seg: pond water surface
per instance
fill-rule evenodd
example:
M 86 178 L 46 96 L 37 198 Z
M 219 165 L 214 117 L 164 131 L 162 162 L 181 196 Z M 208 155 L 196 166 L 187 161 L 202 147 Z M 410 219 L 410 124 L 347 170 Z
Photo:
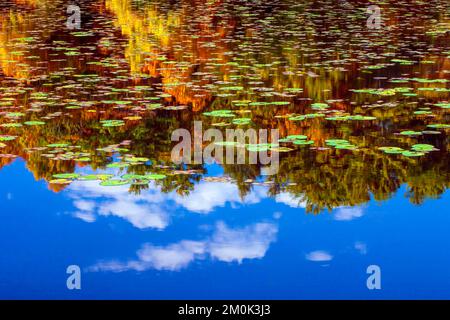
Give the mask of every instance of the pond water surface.
M 81 11 L 81 29 L 68 29 L 67 0 L 2 0 L 0 12 L 0 298 L 125 299 L 337 299 L 450 298 L 450 192 L 449 148 L 450 116 L 450 3 L 446 1 L 384 1 L 381 6 L 382 29 L 367 28 L 367 1 L 273 1 L 119 0 L 77 1 Z M 275 174 L 267 174 L 267 168 L 259 164 L 223 164 L 219 159 L 209 164 L 174 164 L 171 154 L 176 143 L 170 138 L 176 129 L 186 129 L 194 136 L 194 122 L 201 122 L 204 129 L 277 129 L 281 140 L 262 144 L 232 144 L 246 152 L 263 151 L 280 157 Z M 81 267 L 81 290 L 68 290 L 66 268 L 72 264 Z M 368 290 L 367 267 L 375 265 L 381 269 L 381 290 Z

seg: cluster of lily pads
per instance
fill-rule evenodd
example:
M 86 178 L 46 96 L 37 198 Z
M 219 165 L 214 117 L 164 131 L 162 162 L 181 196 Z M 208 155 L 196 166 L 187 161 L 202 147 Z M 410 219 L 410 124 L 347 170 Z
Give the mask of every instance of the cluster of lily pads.
M 339 150 L 356 150 L 358 147 L 347 140 L 345 139 L 327 139 L 325 142 L 327 146 L 329 146 Z
M 129 185 L 148 185 L 152 181 L 165 179 L 167 176 L 163 174 L 148 174 L 144 175 L 132 174 L 124 174 L 118 178 L 111 174 L 93 174 L 83 175 L 75 173 L 62 173 L 53 175 L 53 179 L 48 182 L 51 184 L 60 184 L 64 185 L 69 184 L 75 181 L 101 181 L 99 185 L 107 187 Z
M 56 137 L 49 135 L 54 143 L 25 150 L 41 152 L 41 156 L 53 161 L 91 162 L 94 155 L 80 147 L 65 143 L 58 123 L 72 122 L 79 135 L 99 136 L 129 130 L 138 125 L 145 126 L 145 120 L 151 117 L 174 117 L 194 111 L 213 121 L 212 126 L 264 126 L 273 119 L 288 132 L 306 132 L 317 142 L 304 135 L 289 135 L 275 143 L 242 145 L 227 141 L 224 145 L 245 148 L 249 151 L 293 151 L 292 146 L 313 146 L 320 141 L 299 127 L 313 127 L 319 135 L 348 136 L 343 130 L 352 130 L 351 125 L 372 127 L 371 134 L 381 132 L 381 125 L 394 125 L 400 137 L 415 137 L 434 134 L 444 139 L 450 127 L 445 113 L 448 108 L 448 74 L 440 61 L 450 56 L 449 50 L 441 45 L 447 37 L 438 27 L 424 33 L 428 29 L 415 24 L 414 15 L 407 15 L 388 33 L 369 41 L 373 35 L 366 27 L 367 17 L 334 3 L 319 0 L 320 14 L 324 16 L 325 25 L 319 20 L 316 6 L 307 1 L 286 0 L 255 4 L 248 2 L 224 1 L 218 10 L 209 10 L 214 4 L 179 1 L 189 5 L 172 6 L 169 2 L 152 0 L 139 4 L 133 1 L 105 0 L 104 6 L 92 5 L 92 19 L 101 29 L 68 31 L 56 40 L 50 36 L 62 31 L 53 23 L 57 10 L 49 10 L 57 1 L 43 1 L 23 14 L 14 10 L 0 13 L 5 18 L 0 36 L 0 64 L 7 77 L 0 78 L 0 149 L 7 150 L 9 145 L 20 145 L 17 138 L 29 134 L 40 138 L 47 127 Z M 67 173 L 54 176 L 52 183 L 65 184 L 75 181 L 99 180 L 102 185 L 144 184 L 157 178 L 147 175 L 127 175 L 117 178 L 107 175 L 79 175 Z M 108 163 L 107 168 L 125 168 L 129 166 L 149 163 L 149 158 L 127 154 L 133 151 L 125 144 L 117 144 L 96 149 L 107 154 L 120 153 L 119 162 Z M 408 106 L 404 101 L 415 104 L 405 114 L 384 116 L 371 111 L 375 101 L 391 101 L 392 109 L 400 112 Z M 396 147 L 382 147 L 384 152 L 416 156 L 435 150 L 423 143 L 406 150 Z M 347 140 L 337 138 L 325 140 L 326 146 L 345 151 L 359 148 Z M 214 28 L 204 28 L 207 19 L 223 21 L 223 31 L 209 34 Z M 402 31 L 406 28 L 426 37 L 402 38 Z M 397 125 L 401 121 L 417 120 L 417 126 Z M 436 25 L 435 17 L 424 16 L 431 26 Z M 393 6 L 385 6 L 386 14 L 398 10 Z M 423 107 L 423 97 L 431 97 Z M 396 69 L 394 78 L 388 68 Z M 352 53 L 346 46 L 352 42 Z M 413 44 L 414 50 L 408 48 L 411 40 Z
M 308 137 L 305 135 L 290 135 L 282 139 L 280 139 L 277 141 L 284 143 L 293 143 L 291 144 L 302 146 L 311 145 L 315 144 L 313 140 L 308 140 Z
M 400 154 L 407 157 L 418 157 L 423 156 L 432 151 L 439 151 L 433 145 L 427 144 L 416 144 L 411 147 L 411 150 L 406 150 L 402 148 L 398 147 L 379 147 L 378 149 L 382 151 L 387 154 Z

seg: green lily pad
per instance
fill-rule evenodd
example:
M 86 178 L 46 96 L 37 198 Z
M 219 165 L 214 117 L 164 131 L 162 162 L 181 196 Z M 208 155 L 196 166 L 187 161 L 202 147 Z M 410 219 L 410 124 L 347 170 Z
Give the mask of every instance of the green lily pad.
M 347 140 L 343 139 L 328 139 L 324 141 L 326 142 L 325 143 L 330 146 L 343 145 L 347 145 L 350 143 Z
M 294 143 L 292 144 L 299 145 L 310 145 L 314 144 L 314 141 L 312 140 L 307 140 L 309 141 L 303 140 L 296 140 L 292 142 Z
M 292 140 L 306 140 L 308 137 L 305 135 L 289 135 L 285 138 L 287 139 Z
M 125 122 L 122 120 L 103 120 L 99 122 L 101 123 L 103 127 L 117 127 L 125 125 Z
M 124 168 L 130 166 L 130 164 L 129 163 L 125 163 L 115 162 L 117 163 L 112 163 L 107 165 L 107 168 Z
M 18 137 L 14 136 L 4 135 L 0 135 L 0 141 L 11 141 L 16 139 Z
M 324 110 L 329 108 L 330 106 L 328 104 L 324 103 L 313 103 L 311 106 L 312 109 L 317 110 Z
M 388 154 L 401 154 L 406 151 L 405 150 L 399 147 L 381 147 L 377 148 Z
M 62 185 L 69 184 L 74 180 L 66 179 L 60 178 L 62 179 L 54 179 L 49 181 L 50 184 L 57 184 Z
M 284 90 L 285 92 L 294 93 L 299 93 L 303 92 L 303 89 L 301 88 L 285 88 Z
M 226 117 L 224 118 L 231 117 L 235 117 L 235 114 L 230 110 L 213 110 L 215 111 L 208 112 L 204 112 L 203 115 L 213 117 Z
M 257 106 L 255 107 L 262 106 L 269 106 L 270 104 L 269 102 L 265 102 L 259 101 L 261 102 L 252 102 L 248 105 L 251 106 Z
M 416 144 L 411 147 L 412 150 L 420 152 L 429 152 L 435 150 L 435 147 L 433 145 L 427 144 Z
M 338 144 L 334 146 L 336 149 L 353 150 L 357 149 L 357 146 L 350 144 Z
M 30 126 L 41 126 L 46 124 L 45 122 L 41 121 L 28 121 L 24 122 L 25 125 Z
M 310 114 L 306 114 L 305 117 L 309 119 L 312 118 L 316 118 L 323 117 L 327 116 L 323 113 L 308 113 Z
M 288 118 L 288 120 L 295 121 L 302 121 L 306 119 L 306 116 L 304 115 L 299 115 L 297 116 L 293 116 Z
M 256 145 L 252 146 L 247 146 L 246 149 L 251 152 L 257 152 L 266 151 L 270 150 L 270 147 L 266 146 L 259 146 Z
M 271 149 L 272 148 L 276 148 L 280 146 L 278 144 L 262 143 L 260 144 L 248 144 L 246 145 L 246 149 L 250 152 L 256 152 L 267 151 Z
M 450 103 L 437 103 L 439 104 L 435 104 L 435 106 L 445 109 L 449 109 L 450 107 Z
M 285 147 L 277 147 L 275 148 L 271 148 L 271 151 L 276 152 L 282 153 L 283 152 L 290 152 L 294 150 L 296 150 L 291 148 Z
M 240 118 L 238 119 L 233 119 L 232 122 L 233 124 L 238 125 L 246 125 L 251 123 L 251 119 L 249 118 Z
M 125 185 L 130 184 L 130 181 L 128 180 L 110 179 L 108 180 L 103 181 L 99 184 L 102 186 L 121 186 Z
M 3 123 L 5 124 L 1 124 L 0 127 L 7 128 L 18 128 L 24 126 L 20 123 Z
M 166 178 L 167 176 L 163 174 L 148 174 L 144 176 L 146 178 L 144 179 L 153 180 L 161 180 Z
M 78 180 L 83 181 L 91 181 L 102 180 L 106 180 L 110 179 L 115 175 L 109 174 L 91 174 L 89 175 L 80 176 L 79 175 Z
M 54 143 L 56 144 L 51 144 L 47 145 L 47 147 L 52 148 L 64 148 L 69 146 L 69 144 L 65 143 Z
M 409 136 L 413 136 L 422 135 L 422 132 L 420 132 L 408 130 L 409 131 L 403 131 L 399 133 L 402 135 Z
M 80 175 L 81 174 L 71 173 L 64 173 L 60 174 L 55 174 L 54 173 L 53 178 L 58 179 L 75 179 L 79 177 Z
M 271 105 L 282 106 L 286 105 L 290 105 L 291 103 L 287 101 L 278 101 L 274 102 L 270 102 Z
M 418 157 L 426 155 L 424 154 L 426 153 L 415 151 L 405 151 L 401 154 L 404 156 L 409 157 Z
M 150 181 L 145 179 L 134 179 L 133 181 L 132 179 L 131 185 L 148 185 Z
M 16 118 L 24 116 L 25 114 L 21 112 L 10 112 L 5 115 L 8 118 Z
M 426 127 L 437 129 L 448 129 L 450 128 L 450 124 L 431 124 Z
M 150 160 L 149 158 L 143 157 L 126 157 L 124 160 L 127 162 L 135 163 L 136 162 L 146 162 Z
M 235 141 L 218 141 L 213 143 L 216 145 L 228 147 L 241 145 L 237 142 Z
M 220 90 L 227 91 L 240 91 L 244 90 L 244 87 L 240 86 L 233 86 L 231 87 L 224 87 L 220 88 Z
M 146 179 L 145 175 L 131 174 L 125 174 L 121 176 L 121 179 L 126 180 L 144 179 Z

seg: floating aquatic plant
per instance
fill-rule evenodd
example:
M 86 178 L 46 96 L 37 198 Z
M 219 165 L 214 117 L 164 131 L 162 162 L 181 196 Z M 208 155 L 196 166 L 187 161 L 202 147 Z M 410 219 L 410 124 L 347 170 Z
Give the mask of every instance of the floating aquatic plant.
M 55 174 L 54 173 L 53 178 L 58 179 L 75 179 L 79 177 L 80 175 L 81 174 L 71 173 L 63 173 L 59 174 Z
M 411 147 L 411 148 L 413 151 L 424 152 L 428 152 L 436 150 L 436 149 L 433 145 L 427 144 L 416 144 Z
M 105 180 L 100 183 L 101 186 L 110 187 L 117 186 L 121 186 L 125 185 L 130 184 L 130 182 L 129 180 L 113 179 L 107 179 L 109 180 Z
M 92 174 L 88 175 L 83 175 L 78 177 L 77 180 L 84 181 L 89 181 L 106 180 L 110 179 L 115 176 L 111 174 Z
M 65 185 L 72 183 L 73 180 L 61 178 L 59 179 L 54 179 L 49 181 L 50 184 Z
M 46 124 L 45 122 L 41 121 L 28 121 L 24 122 L 25 125 L 30 126 L 41 126 Z
M 422 135 L 422 132 L 415 131 L 409 130 L 404 131 L 400 132 L 400 135 L 409 136 L 415 136 Z
M 378 149 L 382 150 L 384 153 L 391 154 L 401 154 L 406 151 L 405 150 L 399 147 L 379 147 Z
M 227 117 L 225 118 L 231 117 L 235 117 L 235 114 L 230 110 L 217 110 L 209 112 L 205 112 L 202 114 L 206 116 L 217 117 Z
M 17 137 L 17 136 L 1 135 L 0 136 L 0 141 L 11 141 L 16 139 Z
M 328 139 L 324 142 L 329 146 L 331 146 L 337 149 L 352 150 L 358 149 L 356 148 L 358 147 L 352 144 L 347 140 L 343 139 Z

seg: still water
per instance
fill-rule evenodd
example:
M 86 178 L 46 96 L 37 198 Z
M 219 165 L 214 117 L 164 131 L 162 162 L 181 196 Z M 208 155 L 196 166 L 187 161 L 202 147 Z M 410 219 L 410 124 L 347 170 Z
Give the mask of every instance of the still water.
M 0 298 L 125 299 L 353 299 L 450 298 L 449 132 L 450 82 L 450 3 L 446 1 L 384 1 L 381 6 L 381 29 L 367 28 L 367 1 L 274 1 L 118 0 L 78 1 L 81 12 L 80 29 L 68 29 L 67 1 L 42 0 L 2 0 L 0 12 Z M 267 175 L 264 165 L 245 163 L 174 164 L 171 153 L 175 145 L 170 136 L 180 127 L 193 133 L 194 122 L 201 122 L 204 129 L 277 129 L 281 140 L 263 144 L 232 145 L 247 151 L 263 151 L 280 156 L 276 174 Z M 81 290 L 68 290 L 66 269 L 73 264 L 81 268 Z M 367 267 L 375 265 L 381 270 L 381 289 L 369 291 Z

